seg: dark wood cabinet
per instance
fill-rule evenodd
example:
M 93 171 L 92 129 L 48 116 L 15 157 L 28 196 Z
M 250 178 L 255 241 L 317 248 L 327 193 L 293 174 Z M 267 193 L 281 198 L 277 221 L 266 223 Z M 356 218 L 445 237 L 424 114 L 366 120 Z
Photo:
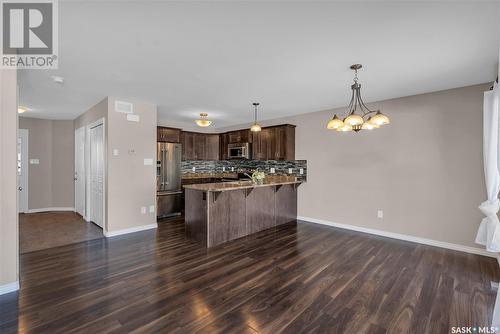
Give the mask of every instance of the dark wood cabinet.
M 251 143 L 252 141 L 251 135 L 249 129 L 246 129 L 242 130 L 232 131 L 227 133 L 228 139 L 228 143 Z
M 253 133 L 252 154 L 253 159 L 258 160 L 295 160 L 295 126 L 291 125 L 279 125 L 281 126 L 268 127 L 262 128 L 262 131 Z
M 182 155 L 182 160 L 219 160 L 219 134 L 209 134 L 190 132 L 184 131 L 181 133 Z
M 208 160 L 219 160 L 219 135 L 217 134 L 208 134 L 206 135 L 205 136 L 205 159 Z
M 182 156 L 182 160 L 195 160 L 195 133 L 191 132 L 187 132 L 183 131 L 181 134 Z
M 227 160 L 228 158 L 228 145 L 229 141 L 228 137 L 229 137 L 228 133 L 223 133 L 219 135 L 219 156 L 221 160 Z
M 178 143 L 180 142 L 181 130 L 176 128 L 163 127 L 159 126 L 158 128 L 157 126 L 157 141 L 160 142 L 165 142 Z
M 185 131 L 180 132 L 180 141 L 182 145 L 182 160 L 224 160 L 228 159 L 228 145 L 232 143 L 252 143 L 252 159 L 257 160 L 295 160 L 295 126 L 286 124 L 282 125 L 262 128 L 261 132 L 252 132 L 248 129 L 235 131 L 219 134 L 209 134 Z

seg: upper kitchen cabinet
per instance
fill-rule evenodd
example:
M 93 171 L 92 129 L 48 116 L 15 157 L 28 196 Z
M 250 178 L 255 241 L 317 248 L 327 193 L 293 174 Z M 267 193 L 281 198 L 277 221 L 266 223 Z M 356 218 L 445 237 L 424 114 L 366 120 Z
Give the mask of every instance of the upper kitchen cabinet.
M 209 134 L 181 131 L 182 156 L 182 160 L 219 160 L 219 134 Z
M 218 134 L 206 134 L 205 137 L 205 146 L 206 144 L 205 153 L 205 158 L 203 159 L 210 160 L 219 160 L 220 156 L 219 155 L 219 141 L 220 139 Z
M 252 137 L 249 130 L 245 129 L 243 130 L 232 131 L 227 133 L 228 139 L 228 143 L 232 144 L 235 143 L 251 143 L 252 141 Z
M 158 128 L 157 126 L 157 141 L 160 142 L 164 142 L 179 143 L 180 141 L 181 134 L 181 130 L 176 128 L 163 127 L 159 126 Z
M 227 133 L 223 133 L 219 135 L 219 152 L 220 150 L 219 156 L 221 160 L 227 160 L 228 158 L 228 152 L 229 134 Z
M 252 155 L 253 159 L 258 160 L 295 160 L 295 125 L 284 124 L 286 125 L 282 125 L 262 128 L 260 132 L 253 132 Z

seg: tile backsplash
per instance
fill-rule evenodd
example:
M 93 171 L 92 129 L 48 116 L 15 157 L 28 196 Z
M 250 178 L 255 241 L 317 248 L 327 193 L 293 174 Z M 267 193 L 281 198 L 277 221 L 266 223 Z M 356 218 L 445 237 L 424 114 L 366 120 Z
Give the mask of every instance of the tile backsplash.
M 274 175 L 293 175 L 306 177 L 307 173 L 307 161 L 305 160 L 284 161 L 280 160 L 241 160 L 235 159 L 233 160 L 189 160 L 181 162 L 181 169 L 183 174 L 190 173 L 213 173 L 232 172 L 232 168 L 234 168 L 234 172 L 251 172 L 258 169 L 258 170 L 263 171 L 267 174 L 271 174 L 271 168 L 274 168 Z M 300 174 L 300 169 L 303 169 L 303 175 Z M 192 170 L 194 166 L 195 171 Z

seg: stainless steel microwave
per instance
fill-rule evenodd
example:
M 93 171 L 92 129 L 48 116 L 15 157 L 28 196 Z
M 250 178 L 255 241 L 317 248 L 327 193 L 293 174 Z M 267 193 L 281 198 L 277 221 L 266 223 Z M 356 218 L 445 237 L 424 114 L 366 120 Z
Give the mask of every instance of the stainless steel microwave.
M 233 144 L 228 144 L 228 158 L 231 159 L 250 159 L 251 157 L 251 147 L 249 143 L 231 143 Z

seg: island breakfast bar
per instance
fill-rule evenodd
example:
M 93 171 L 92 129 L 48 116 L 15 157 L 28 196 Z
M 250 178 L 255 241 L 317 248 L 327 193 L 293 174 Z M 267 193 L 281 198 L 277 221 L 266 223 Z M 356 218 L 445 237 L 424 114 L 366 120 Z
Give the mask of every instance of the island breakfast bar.
M 270 228 L 296 220 L 297 214 L 297 189 L 301 182 L 289 177 L 267 180 L 261 185 L 255 184 L 251 181 L 242 181 L 185 185 L 185 216 L 186 232 L 189 237 L 207 247 L 211 247 Z

